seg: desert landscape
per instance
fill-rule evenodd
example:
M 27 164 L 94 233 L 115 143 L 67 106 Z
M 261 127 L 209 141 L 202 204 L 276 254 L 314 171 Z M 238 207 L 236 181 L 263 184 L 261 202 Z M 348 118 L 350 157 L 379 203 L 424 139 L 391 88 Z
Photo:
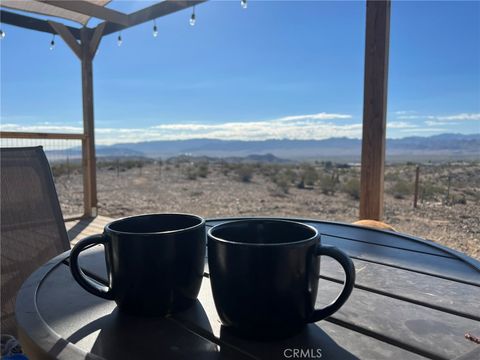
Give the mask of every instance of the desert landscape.
M 114 218 L 150 212 L 187 212 L 206 217 L 241 216 L 269 216 L 302 217 L 351 223 L 358 219 L 360 167 L 356 164 L 333 163 L 329 161 L 299 162 L 281 160 L 273 156 L 265 155 L 260 157 L 229 160 L 218 158 L 179 156 L 164 160 L 143 158 L 113 158 L 99 160 L 97 170 L 99 214 Z M 385 221 L 398 231 L 428 239 L 466 253 L 480 260 L 480 162 L 464 162 L 436 163 L 399 163 L 387 165 L 385 173 Z M 79 164 L 56 163 L 52 167 L 64 217 L 80 214 L 83 208 L 82 177 Z M 414 179 L 417 165 L 421 166 L 417 208 L 413 208 Z

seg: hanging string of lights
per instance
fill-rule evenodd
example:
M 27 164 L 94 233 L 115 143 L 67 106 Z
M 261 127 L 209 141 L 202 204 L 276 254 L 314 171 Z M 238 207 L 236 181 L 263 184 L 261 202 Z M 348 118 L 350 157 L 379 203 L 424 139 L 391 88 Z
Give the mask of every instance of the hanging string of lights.
M 194 26 L 196 22 L 195 8 L 195 4 L 193 7 L 192 13 L 190 18 L 189 23 L 192 26 Z
M 55 48 L 55 34 L 53 34 L 52 39 L 50 43 L 50 47 L 49 48 L 50 50 L 54 50 Z
M 123 41 L 122 36 L 120 31 L 119 34 L 117 38 L 117 45 L 120 47 L 122 45 Z
M 158 35 L 158 29 L 156 23 L 156 19 L 154 19 L 153 21 L 154 27 L 153 25 L 153 30 L 152 34 L 155 39 Z
M 192 8 L 192 13 L 189 19 L 189 22 L 190 26 L 195 26 L 196 22 L 195 4 Z M 153 25 L 152 34 L 154 38 L 158 37 L 158 29 L 156 21 L 156 19 L 153 20 Z M 117 40 L 117 44 L 119 47 L 122 46 L 123 42 L 121 31 L 118 34 Z M 53 34 L 52 40 L 51 40 L 49 49 L 54 51 L 55 47 L 55 34 Z M 248 5 L 248 0 L 240 0 L 240 4 L 243 9 L 247 9 Z M 3 30 L 0 30 L 0 40 L 3 40 L 5 38 L 6 34 Z

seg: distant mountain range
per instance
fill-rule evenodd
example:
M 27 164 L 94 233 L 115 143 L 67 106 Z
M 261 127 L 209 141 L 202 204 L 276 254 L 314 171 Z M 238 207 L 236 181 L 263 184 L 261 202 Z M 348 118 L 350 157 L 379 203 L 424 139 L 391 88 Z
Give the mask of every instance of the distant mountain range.
M 287 140 L 242 141 L 234 140 L 200 139 L 164 141 L 157 141 L 117 144 L 109 146 L 97 146 L 97 156 L 120 157 L 130 156 L 155 158 L 160 157 L 165 158 L 182 155 L 218 157 L 244 157 L 269 154 L 277 158 L 296 160 L 309 160 L 313 159 L 349 162 L 359 162 L 361 152 L 361 140 L 342 137 L 319 140 Z M 387 161 L 421 161 L 464 160 L 480 159 L 480 134 L 465 135 L 459 134 L 442 134 L 428 137 L 408 137 L 400 139 L 387 139 L 386 147 L 387 151 Z

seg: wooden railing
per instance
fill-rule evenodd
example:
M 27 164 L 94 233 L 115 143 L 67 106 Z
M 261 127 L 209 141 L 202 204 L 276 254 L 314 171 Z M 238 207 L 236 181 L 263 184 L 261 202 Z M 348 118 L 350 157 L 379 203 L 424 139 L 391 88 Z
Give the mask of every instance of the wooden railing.
M 90 139 L 86 134 L 72 133 L 45 133 L 23 132 L 0 131 L 0 139 L 17 139 L 62 140 L 81 140 L 82 156 L 83 190 L 83 213 L 82 217 L 87 217 L 96 216 L 97 202 L 96 188 L 95 163 L 95 156 L 88 156 L 85 154 L 92 154 L 92 152 L 87 150 L 90 145 Z

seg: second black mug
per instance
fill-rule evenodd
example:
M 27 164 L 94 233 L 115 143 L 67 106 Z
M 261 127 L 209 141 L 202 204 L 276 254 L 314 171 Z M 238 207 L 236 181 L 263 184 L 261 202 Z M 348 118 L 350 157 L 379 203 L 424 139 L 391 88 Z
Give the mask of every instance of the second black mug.
M 130 314 L 144 316 L 162 316 L 186 309 L 193 304 L 198 295 L 203 277 L 205 260 L 206 238 L 205 220 L 195 215 L 181 214 L 153 214 L 129 217 L 106 224 L 103 234 L 90 236 L 77 243 L 70 253 L 70 267 L 73 277 L 84 289 L 97 296 L 116 301 L 120 311 Z M 103 286 L 87 277 L 78 265 L 78 257 L 81 251 L 98 244 L 103 244 L 105 248 L 105 255 L 109 282 L 109 286 Z
M 355 278 L 355 269 L 352 261 L 346 254 L 334 247 L 321 246 L 319 233 L 314 227 L 293 221 L 270 219 L 250 219 L 223 223 L 208 230 L 208 259 L 211 285 L 216 308 L 223 325 L 235 333 L 246 337 L 258 339 L 280 338 L 290 336 L 300 331 L 306 323 L 319 321 L 333 314 L 344 304 L 353 289 Z M 335 301 L 323 309 L 314 309 L 317 296 L 320 266 L 320 259 L 322 255 L 330 256 L 339 262 L 346 274 L 345 286 Z

